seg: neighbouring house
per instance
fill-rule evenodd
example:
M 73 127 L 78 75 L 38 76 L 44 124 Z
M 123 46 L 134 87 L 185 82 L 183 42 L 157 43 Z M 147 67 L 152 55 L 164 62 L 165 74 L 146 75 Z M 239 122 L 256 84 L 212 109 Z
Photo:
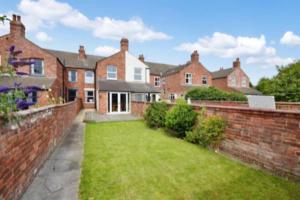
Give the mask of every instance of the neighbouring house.
M 145 100 L 150 101 L 154 101 L 160 98 L 159 96 L 160 90 L 150 85 L 150 69 L 143 61 L 135 57 L 128 52 L 129 44 L 128 39 L 123 38 L 120 42 L 120 51 L 115 54 L 98 61 L 96 67 L 96 83 L 97 95 L 96 93 L 97 101 L 97 109 L 101 114 L 111 113 L 109 114 L 118 113 L 130 113 L 131 109 L 131 100 L 141 101 Z
M 224 69 L 225 68 L 221 67 L 220 70 L 212 72 L 212 85 L 217 88 L 230 92 L 240 92 L 246 95 L 262 95 L 260 94 L 262 93 L 255 89 L 250 87 L 250 80 L 246 73 L 241 69 L 241 65 L 238 57 L 233 63 L 233 67 Z
M 16 82 L 22 83 L 21 87 L 30 86 L 38 86 L 42 88 L 42 91 L 34 92 L 28 94 L 29 101 L 37 102 L 40 105 L 44 105 L 48 104 L 48 96 L 49 94 L 47 90 L 51 88 L 51 93 L 50 97 L 57 98 L 64 97 L 63 88 L 63 72 L 64 68 L 62 64 L 59 59 L 30 41 L 25 37 L 25 27 L 22 22 L 20 16 L 13 15 L 12 20 L 10 22 L 10 29 L 9 33 L 0 37 L 0 54 L 2 65 L 8 56 L 8 50 L 10 46 L 15 45 L 18 50 L 22 50 L 22 58 L 27 58 L 33 60 L 34 64 L 27 66 L 22 67 L 18 69 L 21 72 L 27 73 L 28 75 L 24 77 L 16 77 Z M 13 86 L 8 77 L 9 76 L 1 77 L 3 82 L 8 86 Z

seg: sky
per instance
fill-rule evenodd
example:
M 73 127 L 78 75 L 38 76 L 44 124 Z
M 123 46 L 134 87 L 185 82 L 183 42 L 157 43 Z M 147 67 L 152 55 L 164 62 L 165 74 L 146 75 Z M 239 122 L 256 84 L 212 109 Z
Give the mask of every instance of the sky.
M 300 59 L 300 17 L 298 13 L 300 5 L 300 0 L 253 0 L 249 1 L 237 0 L 188 0 L 162 0 L 158 1 L 134 0 L 119 1 L 113 0 L 100 1 L 95 0 L 1 0 L 0 14 L 11 16 L 13 12 L 22 16 L 22 20 L 26 27 L 26 37 L 42 47 L 53 49 L 77 52 L 80 45 L 84 45 L 88 54 L 92 54 L 106 56 L 118 51 L 120 38 L 125 37 L 129 38 L 129 51 L 136 56 L 142 53 L 147 61 L 175 64 L 183 64 L 190 60 L 190 55 L 194 50 L 198 50 L 200 57 L 200 62 L 210 71 L 231 67 L 234 60 L 239 56 L 242 68 L 249 76 L 254 85 L 263 77 L 272 77 L 277 73 L 276 66 L 286 65 Z M 9 28 L 8 24 L 0 25 L 0 35 L 7 33 Z

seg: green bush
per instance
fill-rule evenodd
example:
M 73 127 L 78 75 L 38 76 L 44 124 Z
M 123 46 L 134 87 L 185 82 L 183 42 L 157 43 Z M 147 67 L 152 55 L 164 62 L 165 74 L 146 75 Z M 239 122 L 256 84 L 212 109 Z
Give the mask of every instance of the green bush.
M 198 123 L 194 130 L 192 131 L 187 132 L 185 139 L 189 142 L 199 144 L 206 147 L 208 146 L 215 147 L 219 145 L 223 138 L 224 133 L 226 128 L 226 122 L 222 117 L 217 115 L 213 115 L 206 118 L 204 120 L 203 116 L 200 121 L 198 117 Z
M 195 88 L 187 92 L 186 97 L 190 98 L 193 100 L 205 100 L 224 101 L 247 101 L 247 100 L 246 96 L 240 93 L 234 92 L 226 92 L 218 89 L 214 87 L 207 87 L 209 88 L 203 87 L 197 87 L 199 88 Z
M 185 135 L 186 131 L 191 131 L 195 123 L 197 116 L 197 114 L 190 105 L 189 105 L 182 99 L 178 99 L 175 106 L 168 112 L 167 113 L 166 118 L 166 122 L 165 124 L 172 134 L 178 137 L 183 138 Z
M 146 110 L 144 116 L 146 122 L 149 127 L 154 128 L 164 127 L 165 123 L 165 117 L 168 110 L 168 107 L 166 103 L 164 102 L 153 102 Z

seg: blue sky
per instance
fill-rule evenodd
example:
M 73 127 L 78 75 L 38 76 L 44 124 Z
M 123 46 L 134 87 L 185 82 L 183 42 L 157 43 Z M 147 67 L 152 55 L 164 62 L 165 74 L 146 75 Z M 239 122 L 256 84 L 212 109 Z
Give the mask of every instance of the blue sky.
M 116 51 L 119 47 L 119 41 L 121 37 L 128 37 L 130 41 L 130 52 L 135 55 L 143 53 L 146 60 L 174 64 L 182 64 L 188 61 L 193 50 L 198 49 L 200 56 L 200 60 L 208 70 L 213 71 L 223 67 L 231 67 L 233 59 L 240 56 L 242 67 L 250 77 L 254 84 L 263 76 L 269 77 L 277 73 L 275 65 L 286 64 L 300 58 L 300 17 L 298 13 L 300 1 L 260 0 L 244 1 L 232 0 L 186 1 L 182 0 L 174 1 L 168 0 L 154 1 L 138 0 L 115 1 L 77 0 L 11 0 L 1 4 L 0 13 L 9 15 L 16 13 L 21 15 L 27 29 L 27 37 L 43 47 L 77 52 L 79 44 L 84 44 L 87 53 L 105 55 Z M 0 27 L 0 34 L 8 32 L 8 25 Z

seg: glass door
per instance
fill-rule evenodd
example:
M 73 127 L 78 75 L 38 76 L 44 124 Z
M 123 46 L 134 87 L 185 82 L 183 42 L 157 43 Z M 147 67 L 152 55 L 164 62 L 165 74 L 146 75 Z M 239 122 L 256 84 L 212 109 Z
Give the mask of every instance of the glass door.
M 111 103 L 110 109 L 111 107 L 111 112 L 117 112 L 119 111 L 118 106 L 119 103 L 118 98 L 118 93 L 111 93 L 111 99 L 110 97 L 111 101 L 110 103 Z
M 112 92 L 110 93 L 109 94 L 108 111 L 110 113 L 125 113 L 129 112 L 129 95 L 128 93 L 120 92 Z

